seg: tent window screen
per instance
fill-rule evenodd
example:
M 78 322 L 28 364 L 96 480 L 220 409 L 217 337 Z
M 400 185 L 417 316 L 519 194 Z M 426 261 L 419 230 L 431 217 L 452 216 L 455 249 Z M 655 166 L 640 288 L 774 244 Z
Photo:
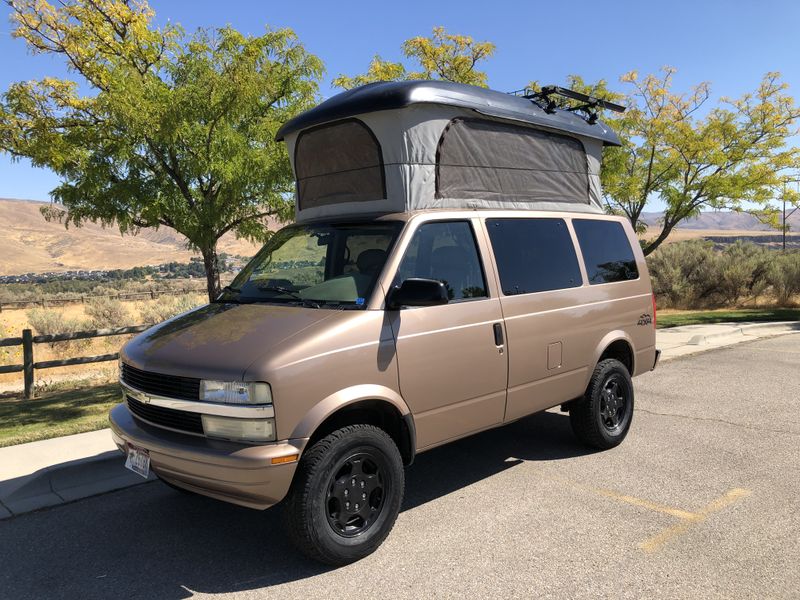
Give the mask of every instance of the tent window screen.
M 512 124 L 476 119 L 455 119 L 448 126 L 441 137 L 437 151 L 436 195 L 440 198 L 481 199 L 505 199 L 511 201 L 544 201 L 589 203 L 588 165 L 584 145 L 576 138 Z
M 346 202 L 375 201 L 386 197 L 383 160 L 380 144 L 370 129 L 361 120 L 349 119 L 310 129 L 301 133 L 298 138 L 295 150 L 295 167 L 297 178 L 297 191 L 300 210 Z

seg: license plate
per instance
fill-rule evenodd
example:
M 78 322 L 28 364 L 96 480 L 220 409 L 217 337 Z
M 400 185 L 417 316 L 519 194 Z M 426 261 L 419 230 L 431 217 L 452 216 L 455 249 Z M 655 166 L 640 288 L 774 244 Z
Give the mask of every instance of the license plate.
M 128 449 L 125 467 L 137 474 L 145 478 L 149 478 L 150 459 L 148 450 L 128 444 Z

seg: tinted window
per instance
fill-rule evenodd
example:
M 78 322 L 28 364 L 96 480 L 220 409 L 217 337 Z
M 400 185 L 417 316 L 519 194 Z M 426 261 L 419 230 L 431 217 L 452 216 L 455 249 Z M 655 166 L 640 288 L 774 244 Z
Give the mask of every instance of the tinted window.
M 560 289 L 580 286 L 582 281 L 575 249 L 565 222 L 561 219 L 487 219 L 487 225 L 498 268 L 502 290 L 505 295 L 511 295 Z
M 590 284 L 596 284 L 629 280 L 638 278 L 638 271 L 633 252 L 626 234 L 621 223 L 612 221 L 574 219 L 573 223 L 579 242 L 585 263 Z
M 408 278 L 422 278 L 439 280 L 446 284 L 450 300 L 487 297 L 485 280 L 471 225 L 466 222 L 436 222 L 422 225 L 417 229 L 398 270 L 396 285 Z

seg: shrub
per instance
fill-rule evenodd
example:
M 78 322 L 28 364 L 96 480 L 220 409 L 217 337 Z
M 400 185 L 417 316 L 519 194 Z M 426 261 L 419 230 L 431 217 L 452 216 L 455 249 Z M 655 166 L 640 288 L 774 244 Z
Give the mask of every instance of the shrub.
M 26 312 L 28 322 L 38 335 L 46 335 L 62 333 L 72 333 L 89 329 L 91 328 L 91 324 L 77 319 L 70 319 L 66 318 L 59 312 L 55 310 L 39 308 L 35 308 Z M 48 345 L 55 350 L 77 349 L 87 347 L 91 342 L 91 340 L 75 340 L 71 341 L 53 342 Z
M 737 306 L 743 298 L 755 298 L 764 292 L 768 284 L 766 276 L 769 263 L 775 258 L 775 253 L 751 243 L 738 241 L 717 254 L 715 261 L 715 278 L 717 282 L 716 289 L 709 299 L 714 306 Z
M 800 251 L 786 254 L 779 254 L 770 263 L 767 271 L 766 278 L 770 285 L 779 305 L 784 306 L 790 304 L 793 296 L 800 293 Z
M 737 242 L 720 251 L 714 249 L 713 243 L 702 240 L 692 240 L 662 246 L 648 258 L 648 266 L 651 273 L 654 291 L 663 307 L 690 308 L 712 308 L 737 305 L 746 299 L 755 298 L 764 293 L 770 284 L 769 276 L 770 266 L 779 255 L 749 242 Z
M 133 324 L 133 318 L 130 312 L 122 302 L 116 299 L 100 297 L 91 300 L 87 303 L 85 311 L 87 315 L 90 319 L 94 328 L 102 328 L 123 327 L 128 326 Z
M 700 305 L 712 294 L 716 286 L 714 279 L 716 257 L 712 244 L 701 240 L 693 240 L 686 242 L 663 245 L 655 252 L 648 257 L 648 266 L 652 279 L 653 289 L 662 307 L 688 307 Z
M 138 308 L 141 323 L 150 325 L 162 322 L 174 316 L 192 309 L 205 303 L 205 296 L 198 294 L 188 294 L 174 298 L 163 298 L 156 302 L 140 304 Z

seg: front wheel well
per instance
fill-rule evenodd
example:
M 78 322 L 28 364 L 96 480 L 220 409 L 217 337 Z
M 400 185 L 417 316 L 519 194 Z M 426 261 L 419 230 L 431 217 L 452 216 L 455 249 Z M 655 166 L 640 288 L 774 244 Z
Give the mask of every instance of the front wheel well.
M 403 416 L 394 405 L 382 400 L 363 400 L 345 406 L 330 415 L 316 428 L 309 441 L 307 447 L 309 448 L 316 442 L 334 431 L 350 425 L 361 424 L 372 425 L 378 427 L 387 433 L 396 444 L 406 466 L 412 464 L 415 454 L 415 434 L 413 422 L 409 415 Z
M 626 368 L 631 377 L 634 372 L 634 358 L 633 351 L 629 343 L 625 340 L 619 339 L 610 344 L 602 353 L 597 362 L 599 363 L 606 359 L 615 359 L 622 363 Z

